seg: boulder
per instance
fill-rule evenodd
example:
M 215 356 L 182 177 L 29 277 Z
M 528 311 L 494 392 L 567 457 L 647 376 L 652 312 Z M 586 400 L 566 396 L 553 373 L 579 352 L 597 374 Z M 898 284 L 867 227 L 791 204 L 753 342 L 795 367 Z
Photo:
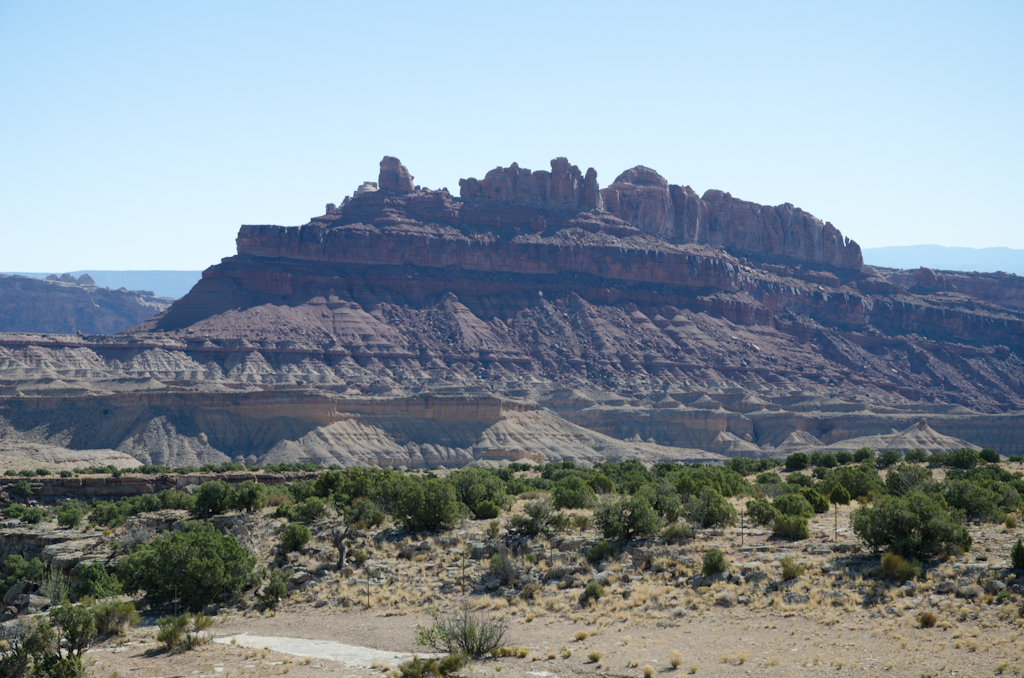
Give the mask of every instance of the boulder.
M 386 156 L 380 161 L 380 171 L 378 181 L 379 190 L 408 193 L 414 191 L 413 177 L 405 166 L 396 157 Z

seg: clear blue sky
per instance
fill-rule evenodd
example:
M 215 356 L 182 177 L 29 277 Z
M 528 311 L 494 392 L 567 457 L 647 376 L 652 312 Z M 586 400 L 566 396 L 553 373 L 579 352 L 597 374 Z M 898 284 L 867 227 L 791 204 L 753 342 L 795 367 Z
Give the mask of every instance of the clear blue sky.
M 432 2 L 0 2 L 0 270 L 200 269 L 234 253 L 234 237 L 241 223 L 301 224 L 375 176 L 381 155 L 398 155 L 422 185 L 458 191 L 458 179 L 514 162 L 538 170 L 558 155 L 597 169 L 602 186 L 631 165 L 648 164 L 674 183 L 727 190 L 737 197 L 773 204 L 791 202 L 832 223 L 866 247 L 913 244 L 1024 247 L 1024 169 L 1024 2 L 935 3 Z

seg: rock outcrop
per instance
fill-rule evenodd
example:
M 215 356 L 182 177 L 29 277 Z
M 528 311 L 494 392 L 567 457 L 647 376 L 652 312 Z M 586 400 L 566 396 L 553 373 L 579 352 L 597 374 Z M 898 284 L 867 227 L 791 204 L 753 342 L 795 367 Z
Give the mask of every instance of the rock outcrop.
M 944 272 L 897 272 L 860 266 L 857 245 L 793 206 L 766 207 L 672 185 L 648 168 L 634 167 L 601 192 L 595 175 L 556 158 L 549 173 L 510 167 L 461 183 L 463 198 L 417 186 L 398 159 L 384 158 L 379 177 L 301 227 L 242 226 L 235 255 L 209 268 L 189 294 L 132 330 L 112 337 L 0 334 L 0 438 L 11 443 L 116 451 L 146 462 L 173 466 L 229 460 L 264 463 L 289 461 L 400 466 L 458 465 L 520 460 L 629 458 L 714 461 L 730 455 L 765 456 L 834 445 L 865 436 L 891 444 L 971 444 L 1017 455 L 1024 450 L 1024 320 L 1014 288 L 1000 296 L 992 277 Z
M 17 332 L 113 334 L 135 326 L 169 307 L 173 300 L 154 296 L 152 292 L 119 290 L 98 287 L 87 273 L 78 278 L 66 273 L 59 277 L 52 275 L 44 280 L 22 276 L 0 274 L 0 332 Z

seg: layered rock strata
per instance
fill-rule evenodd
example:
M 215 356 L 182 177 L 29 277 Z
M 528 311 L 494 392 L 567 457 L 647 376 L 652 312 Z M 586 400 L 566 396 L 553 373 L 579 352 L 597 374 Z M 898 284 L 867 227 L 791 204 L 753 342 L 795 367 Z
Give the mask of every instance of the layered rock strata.
M 994 295 L 985 278 L 911 276 L 861 266 L 857 244 L 793 206 L 763 207 L 710 191 L 701 198 L 638 166 L 601 191 L 595 175 L 556 158 L 549 173 L 503 167 L 461 184 L 463 198 L 414 185 L 410 170 L 388 156 L 376 179 L 300 227 L 242 226 L 235 254 L 205 271 L 200 282 L 171 308 L 128 332 L 108 337 L 1 335 L 0 435 L 9 440 L 116 450 L 148 463 L 313 461 L 400 466 L 564 459 L 722 460 L 722 455 L 766 456 L 835 445 L 861 436 L 992 447 L 1004 453 L 1024 453 L 1024 316 L 1009 297 Z M 904 433 L 926 416 L 928 433 Z

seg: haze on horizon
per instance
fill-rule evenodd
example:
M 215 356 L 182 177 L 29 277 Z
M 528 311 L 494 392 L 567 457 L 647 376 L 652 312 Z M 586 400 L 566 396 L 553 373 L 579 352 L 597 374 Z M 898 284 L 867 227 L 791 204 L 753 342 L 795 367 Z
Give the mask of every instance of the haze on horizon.
M 0 271 L 202 269 L 233 253 L 240 223 L 301 224 L 375 176 L 381 155 L 397 155 L 424 186 L 458 191 L 458 180 L 512 162 L 542 170 L 555 155 L 597 170 L 603 187 L 628 167 L 644 163 L 672 181 L 768 204 L 790 202 L 832 223 L 866 248 L 915 244 L 1024 248 L 1024 230 L 1017 199 L 1023 179 L 1024 135 L 1019 120 L 1024 101 L 1024 4 L 859 3 L 855 6 L 657 3 L 630 10 L 617 3 L 418 4 L 258 3 L 0 2 L 0 170 L 0 222 L 5 238 Z

